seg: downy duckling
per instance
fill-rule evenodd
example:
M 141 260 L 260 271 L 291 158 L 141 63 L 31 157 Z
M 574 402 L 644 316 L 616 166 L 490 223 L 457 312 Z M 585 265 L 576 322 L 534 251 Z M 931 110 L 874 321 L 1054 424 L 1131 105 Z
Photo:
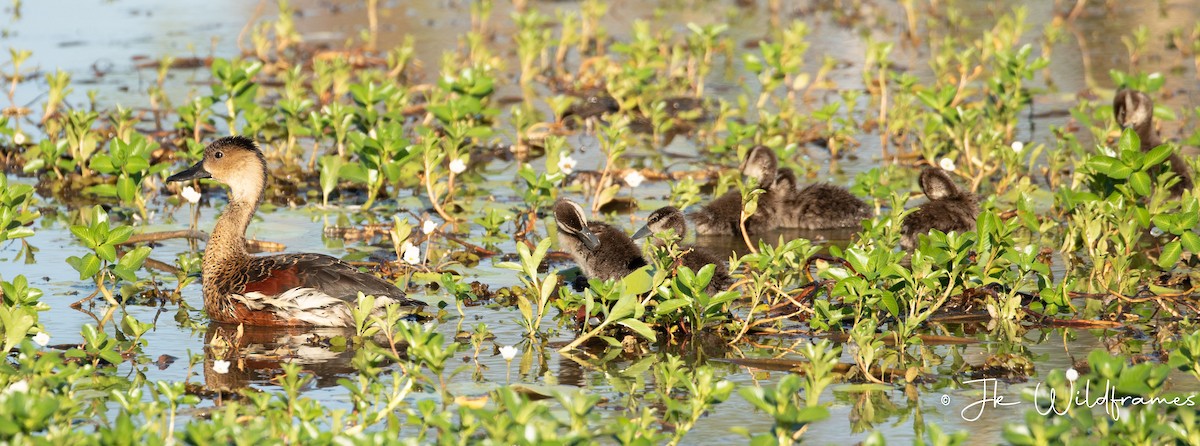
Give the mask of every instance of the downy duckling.
M 711 295 L 726 290 L 734 282 L 729 275 L 727 262 L 704 248 L 694 245 L 686 245 L 679 248 L 682 254 L 679 259 L 681 263 L 694 271 L 698 271 L 703 267 L 709 264 L 715 265 L 714 275 L 705 291 Z M 688 230 L 686 218 L 680 210 L 672 206 L 667 206 L 652 212 L 647 219 L 647 223 L 634 234 L 632 239 L 636 240 L 654 234 L 664 233 L 669 230 L 674 230 L 674 237 L 678 240 L 686 239 Z
M 1153 129 L 1153 101 L 1148 95 L 1140 91 L 1128 89 L 1121 89 L 1115 95 L 1113 105 L 1113 114 L 1117 124 L 1123 129 L 1133 128 L 1138 135 L 1140 140 L 1142 152 L 1147 152 L 1164 143 Z M 1194 185 L 1192 172 L 1185 160 L 1173 150 L 1168 159 L 1171 170 L 1179 180 L 1170 189 L 1172 196 L 1177 197 L 1187 190 L 1191 190 Z
M 762 145 L 751 148 L 740 167 L 744 180 L 754 182 L 756 187 L 766 190 L 759 197 L 757 211 L 746 220 L 746 231 L 751 234 L 760 233 L 777 228 L 776 203 L 781 193 L 774 190 L 774 182 L 778 168 L 778 160 L 773 150 Z M 741 235 L 740 222 L 743 205 L 739 190 L 730 190 L 689 216 L 696 225 L 696 232 L 703 235 Z
M 901 247 L 905 250 L 912 250 L 918 245 L 918 235 L 927 233 L 933 228 L 947 233 L 952 231 L 963 232 L 974 230 L 978 213 L 977 200 L 973 194 L 959 189 L 945 171 L 936 167 L 922 169 L 919 179 L 920 187 L 929 200 L 905 218 L 901 226 Z
M 359 293 L 375 296 L 374 312 L 381 312 L 391 303 L 412 307 L 423 306 L 422 302 L 407 298 L 404 292 L 388 281 L 360 271 L 356 267 L 328 255 L 312 253 L 252 256 L 247 252 L 245 233 L 264 195 L 268 177 L 267 165 L 263 154 L 252 140 L 241 135 L 217 139 L 205 148 L 202 160 L 188 169 L 170 176 L 167 181 L 183 181 L 211 177 L 229 187 L 229 201 L 215 225 L 203 254 L 202 269 L 203 300 L 205 311 L 215 322 L 261 326 L 301 326 L 352 327 L 355 321 L 349 309 L 356 307 Z
M 793 171 L 788 168 L 779 168 L 773 190 L 778 191 L 777 212 L 780 227 L 806 229 L 811 230 L 845 228 L 859 226 L 862 220 L 872 217 L 871 207 L 844 188 L 826 183 L 814 183 L 796 191 L 797 180 Z
M 587 278 L 602 280 L 619 279 L 648 264 L 635 242 L 622 231 L 617 228 L 602 222 L 588 222 L 581 207 L 574 202 L 560 198 L 555 204 L 554 209 L 557 226 L 559 230 L 558 238 L 561 248 L 572 256 Z

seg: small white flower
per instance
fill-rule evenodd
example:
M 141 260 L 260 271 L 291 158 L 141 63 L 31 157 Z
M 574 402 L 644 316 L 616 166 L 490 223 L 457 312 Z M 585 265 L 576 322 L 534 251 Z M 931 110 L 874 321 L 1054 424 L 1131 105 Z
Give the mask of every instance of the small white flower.
M 19 380 L 12 383 L 2 391 L 0 391 L 0 400 L 2 400 L 9 395 L 16 393 L 24 393 L 29 391 L 29 385 L 27 381 L 23 380 Z
M 401 245 L 402 255 L 402 260 L 412 265 L 416 265 L 420 263 L 420 252 L 419 248 L 406 241 Z
M 623 177 L 624 182 L 628 184 L 631 188 L 635 188 L 639 186 L 644 182 L 646 178 L 637 170 L 632 170 Z
M 437 224 L 431 220 L 424 220 L 422 227 L 422 232 L 426 235 L 432 234 L 437 228 Z
M 939 162 L 939 166 L 944 170 L 948 171 L 952 171 L 956 170 L 956 166 L 954 160 L 947 158 L 942 158 Z
M 451 172 L 455 174 L 459 174 L 463 173 L 466 169 L 466 165 L 465 161 L 461 158 L 453 159 L 449 164 L 449 168 Z
M 1033 245 L 1026 245 L 1026 246 L 1019 248 L 1018 249 L 1018 250 L 1026 255 L 1030 255 L 1033 253 L 1034 249 Z
M 215 360 L 213 364 L 213 371 L 219 374 L 227 374 L 231 365 L 230 361 L 222 360 Z
M 1153 237 L 1157 237 L 1161 236 L 1166 232 L 1160 228 L 1156 226 L 1155 226 L 1151 228 L 1150 233 Z
M 507 361 L 512 361 L 520 350 L 513 346 L 502 346 L 499 350 L 503 358 Z
M 13 143 L 16 145 L 21 145 L 25 144 L 26 140 L 26 136 L 21 132 L 16 132 L 13 136 Z
M 40 346 L 44 347 L 48 344 L 50 340 L 50 336 L 43 331 L 38 333 L 39 334 L 34 335 L 32 339 L 34 343 L 38 344 Z
M 1017 154 L 1021 154 L 1023 151 L 1024 147 L 1024 143 L 1020 141 L 1014 141 L 1011 145 L 1012 150 Z
M 1073 368 L 1069 368 L 1065 373 L 1066 377 L 1069 382 L 1075 382 L 1079 377 L 1079 373 Z
M 192 204 L 196 204 L 200 199 L 202 195 L 199 191 L 190 186 L 185 186 L 181 192 L 181 196 L 188 202 Z
M 562 154 L 558 163 L 558 168 L 565 174 L 569 174 L 573 172 L 577 164 L 577 160 L 566 154 Z
M 373 128 L 368 131 L 368 136 L 372 139 L 378 139 L 376 130 Z

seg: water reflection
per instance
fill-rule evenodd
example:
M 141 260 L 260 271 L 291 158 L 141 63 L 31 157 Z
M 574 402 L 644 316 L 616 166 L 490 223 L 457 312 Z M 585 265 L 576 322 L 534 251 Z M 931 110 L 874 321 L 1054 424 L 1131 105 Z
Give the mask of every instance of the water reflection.
M 300 327 L 290 328 L 241 326 L 213 323 L 208 326 L 205 336 L 204 380 L 206 389 L 215 392 L 233 392 L 258 384 L 270 383 L 274 377 L 282 373 L 281 366 L 286 363 L 300 364 L 306 372 L 311 372 L 314 378 L 310 385 L 320 388 L 336 386 L 339 379 L 355 371 L 351 363 L 355 350 L 345 344 L 336 347 L 331 341 L 336 338 L 348 339 L 355 334 L 353 330 L 341 328 L 316 328 Z

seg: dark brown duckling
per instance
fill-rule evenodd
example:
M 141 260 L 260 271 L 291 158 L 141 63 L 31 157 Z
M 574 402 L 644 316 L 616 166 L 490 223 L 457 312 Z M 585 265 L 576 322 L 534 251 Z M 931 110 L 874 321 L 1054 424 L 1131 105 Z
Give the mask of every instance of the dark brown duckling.
M 923 169 L 920 175 L 919 182 L 922 190 L 929 200 L 905 218 L 901 226 L 901 248 L 910 251 L 918 245 L 918 235 L 928 233 L 932 228 L 945 232 L 963 232 L 975 230 L 978 212 L 977 199 L 973 194 L 959 189 L 945 171 L 936 167 Z
M 1132 128 L 1139 136 L 1142 152 L 1147 152 L 1164 143 L 1153 129 L 1153 101 L 1148 95 L 1140 91 L 1127 89 L 1121 89 L 1115 95 L 1113 105 L 1114 120 L 1123 129 Z M 1180 179 L 1170 189 L 1172 196 L 1177 197 L 1187 190 L 1194 188 L 1193 176 L 1190 168 L 1183 158 L 1173 150 L 1168 159 L 1170 169 Z
M 559 199 L 555 204 L 554 209 L 557 226 L 559 230 L 558 239 L 561 248 L 573 257 L 585 276 L 589 278 L 602 280 L 619 279 L 648 264 L 642 256 L 641 251 L 634 241 L 622 231 L 617 228 L 602 222 L 588 222 L 581 207 L 577 204 L 565 199 Z
M 679 246 L 682 253 L 679 259 L 681 263 L 694 271 L 698 271 L 703 267 L 710 264 L 715 265 L 714 275 L 705 291 L 711 295 L 726 290 L 734 282 L 729 275 L 727 262 L 704 248 L 693 245 Z M 667 206 L 652 212 L 647 219 L 647 223 L 634 234 L 632 239 L 636 240 L 654 234 L 658 234 L 673 230 L 676 240 L 684 240 L 687 236 L 687 222 L 683 213 L 675 207 Z
M 776 205 L 780 194 L 785 192 L 773 190 L 779 163 L 773 150 L 761 145 L 751 149 L 740 167 L 744 180 L 754 182 L 755 186 L 766 191 L 759 196 L 757 211 L 746 220 L 746 231 L 751 234 L 760 233 L 777 228 Z M 689 216 L 695 224 L 697 233 L 704 235 L 741 235 L 740 224 L 742 200 L 739 190 L 730 190 Z
M 252 140 L 240 135 L 216 140 L 205 148 L 203 159 L 192 167 L 169 177 L 166 181 L 183 181 L 211 177 L 229 186 L 229 204 L 225 207 L 212 232 L 203 255 L 202 278 L 204 309 L 215 322 L 261 326 L 306 326 L 351 327 L 355 324 L 349 309 L 356 305 L 358 293 L 375 296 L 374 311 L 382 312 L 389 303 L 415 307 L 425 304 L 406 297 L 404 292 L 388 281 L 360 271 L 355 267 L 331 256 L 313 253 L 252 256 L 246 250 L 245 232 L 263 197 L 268 178 L 267 165 L 263 154 Z
M 794 172 L 788 168 L 779 168 L 773 189 L 777 192 L 777 214 L 780 227 L 814 230 L 856 227 L 860 225 L 862 220 L 872 217 L 871 207 L 844 188 L 826 183 L 814 183 L 796 191 L 797 180 Z

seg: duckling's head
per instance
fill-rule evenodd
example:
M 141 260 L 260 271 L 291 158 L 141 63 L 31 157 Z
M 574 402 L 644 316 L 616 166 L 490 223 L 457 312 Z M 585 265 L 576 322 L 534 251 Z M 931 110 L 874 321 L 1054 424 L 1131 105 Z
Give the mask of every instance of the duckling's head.
M 791 168 L 784 167 L 777 170 L 777 174 L 771 189 L 778 191 L 793 191 L 797 188 L 798 181 L 794 172 Z
M 648 236 L 651 234 L 663 233 L 669 230 L 673 230 L 675 237 L 680 238 L 686 237 L 687 225 L 686 219 L 683 213 L 678 209 L 672 206 L 668 206 L 659 209 L 651 213 L 647 219 L 647 223 L 631 237 L 635 240 Z
M 212 178 L 229 186 L 231 201 L 257 203 L 261 198 L 267 180 L 267 165 L 263 154 L 252 140 L 243 136 L 229 136 L 214 141 L 205 148 L 202 160 L 186 170 L 170 176 L 166 181 L 184 181 L 202 178 Z
M 1152 99 L 1146 94 L 1140 91 L 1128 89 L 1121 89 L 1115 94 L 1113 105 L 1113 114 L 1118 125 L 1123 129 L 1132 128 L 1141 134 L 1151 129 L 1154 105 Z
M 774 181 L 777 173 L 778 160 L 773 150 L 763 145 L 759 145 L 751 149 L 747 154 L 745 159 L 741 165 L 740 170 L 744 177 L 753 179 L 757 181 L 758 187 L 763 188 L 770 187 Z
M 596 249 L 599 245 L 599 241 L 596 235 L 588 228 L 587 220 L 581 207 L 577 204 L 571 201 L 563 199 L 559 199 L 555 204 L 554 208 L 557 227 L 564 234 L 577 238 L 590 250 Z
M 924 194 L 931 200 L 937 200 L 960 195 L 960 191 L 946 172 L 940 168 L 934 167 L 923 169 L 918 180 Z

